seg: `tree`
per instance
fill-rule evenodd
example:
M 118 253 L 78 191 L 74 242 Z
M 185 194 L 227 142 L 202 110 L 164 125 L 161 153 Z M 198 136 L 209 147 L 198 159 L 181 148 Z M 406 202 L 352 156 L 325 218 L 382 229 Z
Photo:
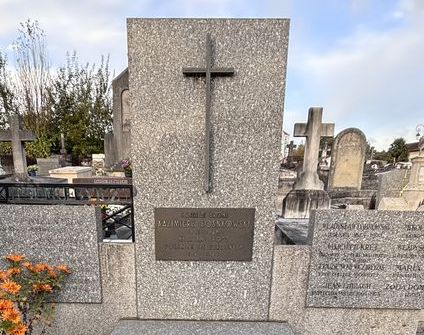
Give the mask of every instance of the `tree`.
M 17 98 L 14 92 L 15 89 L 10 77 L 10 73 L 6 69 L 7 61 L 6 57 L 0 51 L 0 128 L 5 128 L 8 121 L 8 116 L 13 113 L 18 113 L 18 108 L 16 98 Z
M 24 117 L 23 119 L 25 128 L 33 130 L 37 137 L 35 142 L 26 144 L 27 154 L 40 157 L 45 157 L 50 155 L 52 142 L 49 136 L 49 128 L 51 124 L 50 116 L 47 112 L 47 92 L 50 85 L 50 68 L 46 49 L 45 36 L 44 32 L 40 27 L 37 21 L 33 22 L 29 20 L 20 24 L 19 35 L 15 43 L 15 53 L 17 69 L 16 74 L 16 85 L 18 90 L 19 104 L 19 108 Z
M 111 75 L 109 69 L 109 59 L 102 58 L 99 66 L 87 64 L 83 66 L 79 64 L 75 51 L 72 56 L 67 55 L 67 65 L 59 68 L 50 88 L 48 103 L 53 123 L 56 127 L 56 133 L 51 135 L 55 140 L 54 150 L 59 150 L 60 132 L 65 135 L 67 150 L 80 158 L 103 151 L 103 140 L 105 132 L 109 131 L 111 127 L 112 115 L 111 90 Z
M 18 108 L 16 98 L 14 86 L 11 80 L 10 75 L 6 68 L 7 62 L 6 56 L 0 52 L 0 129 L 6 128 L 8 121 L 8 116 L 13 113 L 18 113 Z M 12 150 L 10 142 L 0 142 L 0 155 L 11 154 Z
M 376 160 L 380 160 L 388 162 L 392 161 L 392 158 L 389 153 L 384 150 L 382 151 L 375 151 L 373 155 L 373 159 Z
M 405 140 L 402 138 L 396 138 L 390 146 L 388 152 L 393 160 L 395 161 L 393 162 L 399 162 L 404 161 L 402 162 L 408 161 L 409 152 L 408 151 Z

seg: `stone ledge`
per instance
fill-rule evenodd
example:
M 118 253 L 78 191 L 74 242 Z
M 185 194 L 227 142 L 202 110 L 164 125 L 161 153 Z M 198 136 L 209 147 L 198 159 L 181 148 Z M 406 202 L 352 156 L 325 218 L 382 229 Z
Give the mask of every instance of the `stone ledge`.
M 198 335 L 196 334 L 218 335 L 294 335 L 294 333 L 286 323 L 274 322 L 245 322 L 197 321 L 170 321 L 148 320 L 121 320 L 111 335 Z

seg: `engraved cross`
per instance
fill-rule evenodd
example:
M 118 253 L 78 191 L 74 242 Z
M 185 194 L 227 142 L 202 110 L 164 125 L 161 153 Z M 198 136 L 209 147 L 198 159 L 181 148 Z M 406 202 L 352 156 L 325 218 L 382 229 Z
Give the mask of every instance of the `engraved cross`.
M 211 81 L 212 77 L 223 76 L 231 76 L 235 73 L 233 68 L 212 68 L 212 43 L 210 35 L 211 34 L 207 34 L 206 41 L 206 51 L 205 68 L 199 68 L 191 67 L 183 68 L 183 74 L 186 76 L 200 77 L 199 76 L 205 77 L 206 81 L 206 100 L 205 107 L 206 111 L 205 116 L 205 173 L 204 189 L 207 194 L 211 191 L 210 168 L 210 120 L 211 98 Z

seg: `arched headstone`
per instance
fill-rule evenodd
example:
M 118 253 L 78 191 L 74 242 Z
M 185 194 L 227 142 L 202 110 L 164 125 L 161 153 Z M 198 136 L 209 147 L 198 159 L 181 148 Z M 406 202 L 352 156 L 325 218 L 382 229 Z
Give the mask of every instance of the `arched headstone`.
M 330 169 L 330 173 L 328 189 L 337 189 L 344 188 L 360 190 L 361 189 L 363 169 L 364 165 L 366 150 L 366 138 L 362 131 L 356 128 L 348 128 L 339 133 L 336 137 L 333 146 Z

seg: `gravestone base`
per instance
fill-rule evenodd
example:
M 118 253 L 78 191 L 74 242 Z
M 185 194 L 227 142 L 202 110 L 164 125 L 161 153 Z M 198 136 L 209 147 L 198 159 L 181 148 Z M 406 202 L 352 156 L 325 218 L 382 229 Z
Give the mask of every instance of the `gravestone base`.
M 293 331 L 286 323 L 274 322 L 231 322 L 209 321 L 171 321 L 149 320 L 121 320 L 111 335 L 205 335 L 277 335 L 294 335 Z
M 286 197 L 283 202 L 283 218 L 309 218 L 310 210 L 315 209 L 330 209 L 330 198 L 327 192 L 323 190 L 292 190 Z

